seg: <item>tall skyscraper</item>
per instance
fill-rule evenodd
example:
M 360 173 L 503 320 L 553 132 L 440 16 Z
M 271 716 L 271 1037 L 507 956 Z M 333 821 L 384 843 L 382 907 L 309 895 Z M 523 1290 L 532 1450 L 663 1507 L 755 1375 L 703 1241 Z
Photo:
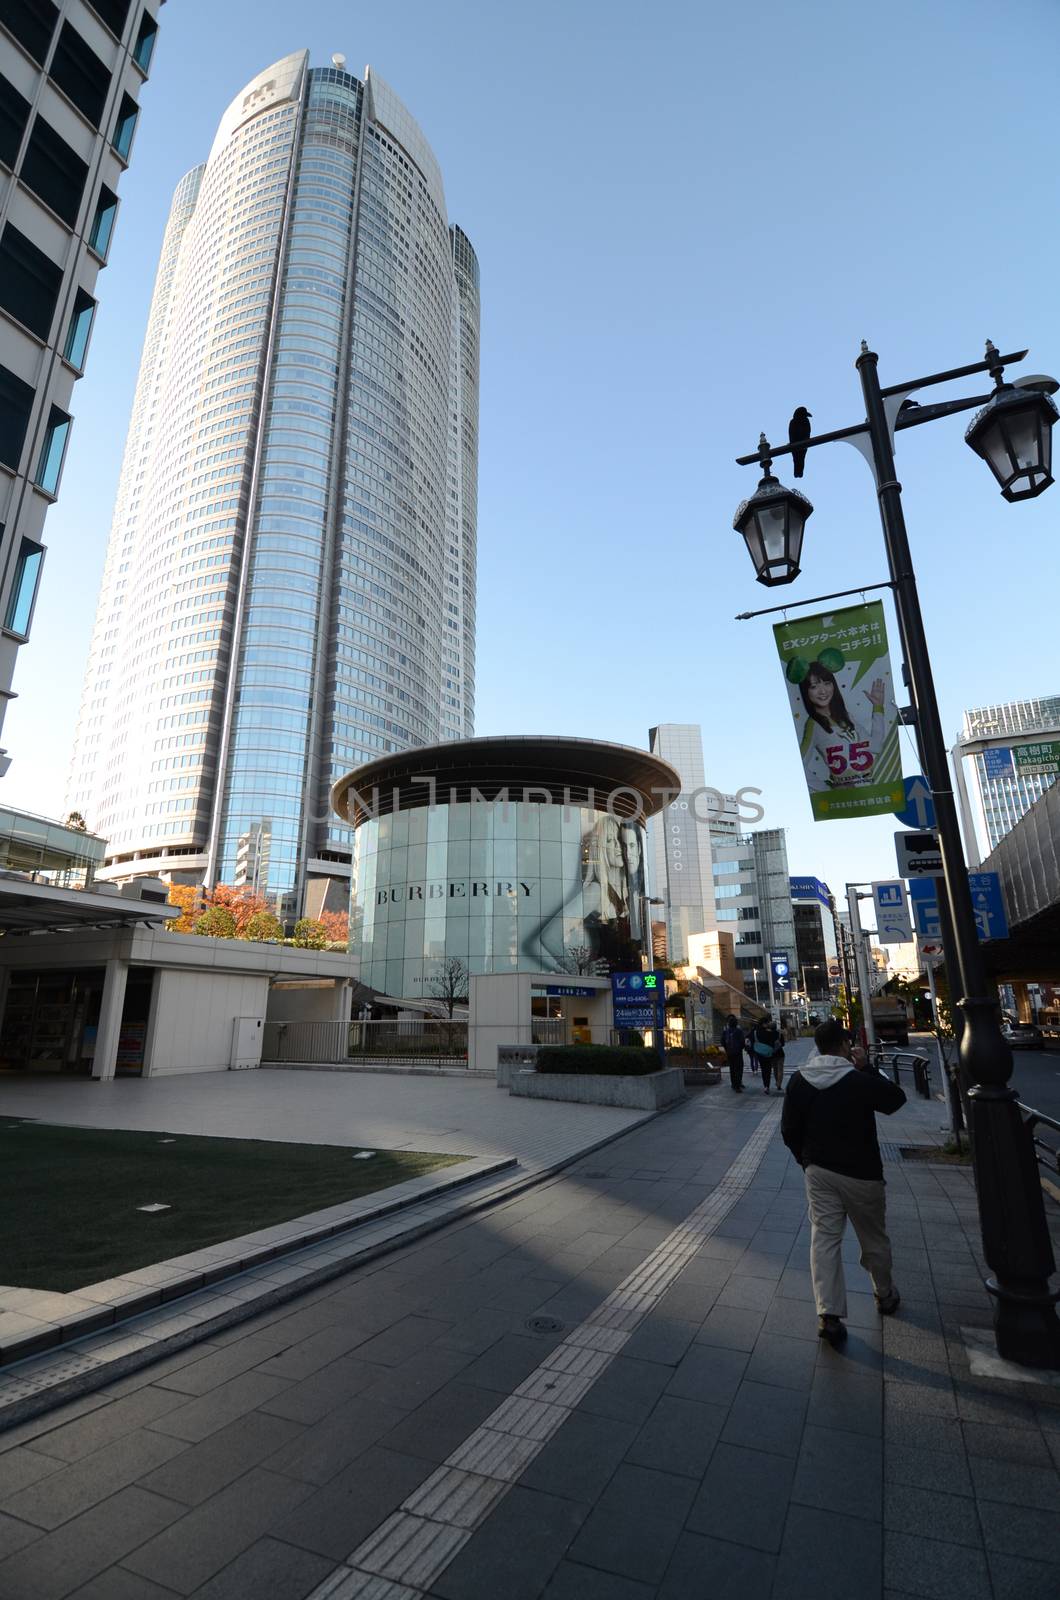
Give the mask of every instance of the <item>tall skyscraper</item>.
M 84 369 L 96 306 L 95 285 L 110 248 L 118 205 L 116 189 L 129 158 L 138 115 L 138 94 L 148 74 L 157 32 L 156 14 L 163 0 L 5 0 L 0 7 L 0 728 L 11 697 L 18 650 L 29 635 L 45 553 L 43 534 L 46 512 L 57 496 L 72 422 L 70 408 L 74 385 Z M 0 776 L 10 759 L 0 750 Z
M 970 864 L 974 869 L 994 848 L 1060 775 L 1060 694 L 1026 699 L 965 711 L 959 738 L 951 753 Z
M 711 817 L 705 777 L 701 726 L 692 724 L 661 724 L 649 730 L 649 749 L 681 774 L 682 793 L 671 798 L 659 816 L 651 819 L 652 883 L 655 894 L 666 899 L 667 940 L 672 959 L 687 961 L 689 936 L 717 931 L 709 829 Z
M 250 82 L 224 113 L 209 158 L 178 184 L 166 228 L 122 468 L 79 721 L 68 801 L 110 842 L 102 878 L 154 872 L 185 882 L 253 882 L 288 916 L 347 904 L 352 836 L 328 808 L 334 779 L 381 754 L 473 733 L 477 471 L 479 292 L 477 257 L 464 233 L 448 222 L 440 168 L 419 127 L 389 87 L 369 69 L 360 82 L 336 55 L 330 68 L 311 70 L 304 50 L 273 64 Z

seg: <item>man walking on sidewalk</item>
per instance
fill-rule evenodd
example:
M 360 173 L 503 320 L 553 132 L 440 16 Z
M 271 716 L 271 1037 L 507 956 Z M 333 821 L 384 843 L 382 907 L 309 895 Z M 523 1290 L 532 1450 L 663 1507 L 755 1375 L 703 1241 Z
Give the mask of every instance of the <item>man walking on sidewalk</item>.
M 804 1170 L 811 1229 L 811 1272 L 818 1316 L 818 1333 L 835 1347 L 845 1339 L 846 1294 L 841 1248 L 848 1216 L 861 1246 L 861 1262 L 872 1278 L 877 1308 L 883 1315 L 893 1314 L 899 1303 L 899 1294 L 893 1283 L 891 1246 L 885 1228 L 885 1188 L 874 1113 L 892 1114 L 905 1103 L 904 1091 L 871 1067 L 861 1046 L 852 1047 L 845 1029 L 832 1017 L 815 1029 L 816 1054 L 790 1078 L 782 1119 L 782 1138 Z

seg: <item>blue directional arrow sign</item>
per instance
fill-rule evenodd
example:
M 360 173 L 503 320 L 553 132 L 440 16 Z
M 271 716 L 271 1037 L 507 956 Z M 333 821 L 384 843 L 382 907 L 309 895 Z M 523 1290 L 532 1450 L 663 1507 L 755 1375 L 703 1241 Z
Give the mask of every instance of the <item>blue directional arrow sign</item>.
M 1008 937 L 1009 930 L 998 874 L 991 872 L 969 874 L 969 882 L 980 942 Z M 926 939 L 937 940 L 942 936 L 938 900 L 938 879 L 914 879 L 908 884 L 916 931 Z
M 902 809 L 896 810 L 894 814 L 901 823 L 908 827 L 921 830 L 933 830 L 936 826 L 936 814 L 930 788 L 922 774 L 911 777 L 904 779 L 905 803 Z

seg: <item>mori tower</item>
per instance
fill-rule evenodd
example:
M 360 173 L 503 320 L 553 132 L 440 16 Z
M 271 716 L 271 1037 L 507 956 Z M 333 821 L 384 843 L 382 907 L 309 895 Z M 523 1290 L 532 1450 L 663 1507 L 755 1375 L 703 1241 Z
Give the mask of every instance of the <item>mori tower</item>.
M 109 844 L 103 879 L 157 874 L 179 882 L 244 884 L 260 889 L 286 918 L 347 906 L 352 832 L 329 809 L 330 786 L 351 768 L 412 747 L 465 738 L 473 732 L 478 401 L 479 283 L 477 258 L 466 235 L 448 220 L 439 164 L 409 110 L 369 68 L 361 82 L 342 66 L 313 70 L 301 51 L 260 72 L 224 112 L 209 158 L 178 184 L 165 231 L 121 473 L 79 717 L 68 801 Z

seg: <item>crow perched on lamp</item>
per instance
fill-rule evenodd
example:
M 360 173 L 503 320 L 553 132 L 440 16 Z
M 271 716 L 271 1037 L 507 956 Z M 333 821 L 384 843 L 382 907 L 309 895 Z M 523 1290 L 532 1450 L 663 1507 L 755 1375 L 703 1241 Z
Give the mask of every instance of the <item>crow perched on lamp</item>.
M 810 422 L 811 415 L 805 407 L 800 406 L 795 411 L 789 423 L 788 433 L 789 443 L 796 446 L 810 437 L 812 432 Z M 806 453 L 805 448 L 795 448 L 792 453 L 795 478 L 802 478 Z

